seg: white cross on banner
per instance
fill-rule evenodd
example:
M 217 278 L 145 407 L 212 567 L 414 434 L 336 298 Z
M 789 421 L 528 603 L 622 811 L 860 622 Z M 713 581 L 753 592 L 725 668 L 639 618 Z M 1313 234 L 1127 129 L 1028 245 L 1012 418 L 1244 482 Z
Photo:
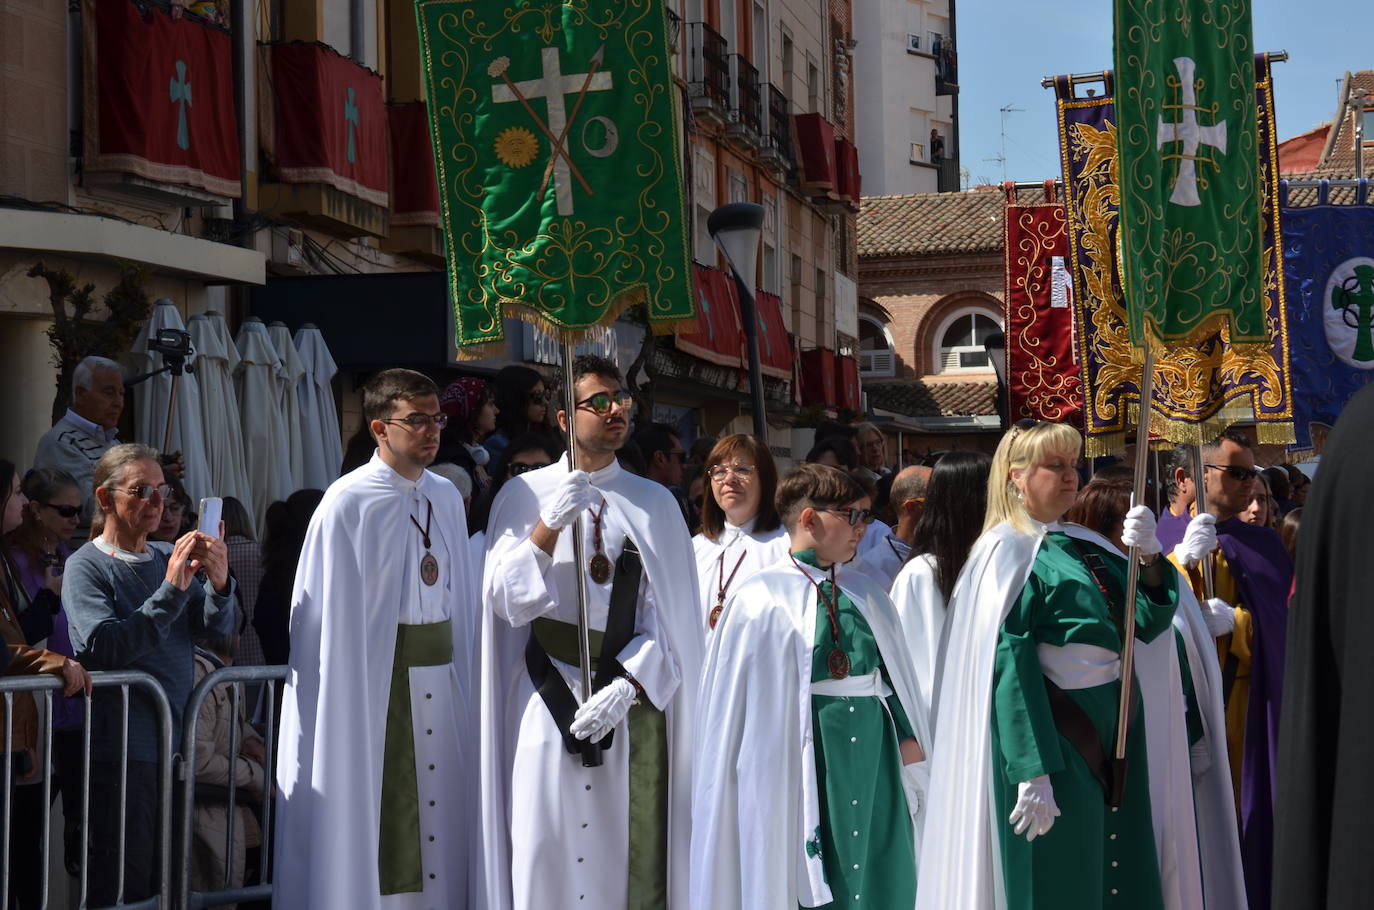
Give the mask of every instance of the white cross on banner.
M 1183 143 L 1182 154 L 1164 156 L 1166 160 L 1173 157 L 1179 160 L 1179 167 L 1170 202 L 1177 205 L 1196 206 L 1201 204 L 1195 164 L 1199 159 L 1215 165 L 1214 158 L 1197 156 L 1198 148 L 1203 145 L 1214 147 L 1224 155 L 1227 144 L 1227 126 L 1224 120 L 1211 126 L 1200 126 L 1196 118 L 1199 110 L 1216 117 L 1217 105 L 1200 110 L 1197 105 L 1195 76 L 1196 62 L 1189 57 L 1179 57 L 1172 60 L 1178 72 L 1182 101 L 1178 105 L 1162 104 L 1163 109 L 1180 109 L 1180 122 L 1167 124 L 1161 115 L 1158 122 L 1157 148 L 1172 143 Z

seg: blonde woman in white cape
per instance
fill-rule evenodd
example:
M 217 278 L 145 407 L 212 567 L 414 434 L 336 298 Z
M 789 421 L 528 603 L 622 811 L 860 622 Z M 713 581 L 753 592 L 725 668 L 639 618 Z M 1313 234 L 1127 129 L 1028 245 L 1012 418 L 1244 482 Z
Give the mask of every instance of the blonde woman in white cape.
M 700 589 L 704 602 L 703 614 L 709 629 L 714 629 L 731 591 L 757 571 L 786 555 L 788 539 L 774 504 L 778 474 L 768 448 L 753 436 L 737 434 L 720 439 L 712 448 L 705 462 L 705 486 L 701 502 L 702 530 L 692 538 Z
M 1149 509 L 1134 508 L 1127 515 L 1121 541 L 1138 549 L 1143 562 L 1136 602 L 1136 678 L 1142 702 L 1170 703 L 1161 726 L 1148 729 L 1139 703 L 1133 708 L 1127 754 L 1129 764 L 1119 809 L 1107 805 L 1112 768 L 1103 766 L 1116 737 L 1121 641 L 1118 620 L 1128 567 L 1119 549 L 1100 534 L 1060 521 L 1077 496 L 1081 436 L 1069 426 L 1042 423 L 1011 430 L 998 446 L 989 479 L 987 525 L 954 590 L 941 686 L 926 829 L 940 833 L 925 842 L 917 910 L 1068 909 L 1112 907 L 1180 909 L 1203 907 L 1177 652 L 1170 630 L 1177 603 L 1177 576 L 1163 560 Z M 1157 763 L 1174 785 L 1156 792 L 1149 786 Z

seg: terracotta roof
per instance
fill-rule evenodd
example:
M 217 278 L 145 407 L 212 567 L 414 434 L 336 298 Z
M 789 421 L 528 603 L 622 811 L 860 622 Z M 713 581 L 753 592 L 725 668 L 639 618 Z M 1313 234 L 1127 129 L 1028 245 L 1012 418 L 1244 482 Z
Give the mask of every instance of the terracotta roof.
M 1286 176 L 1292 173 L 1311 171 L 1317 168 L 1332 124 L 1326 122 L 1304 133 L 1279 142 L 1277 146 L 1280 164 L 1280 173 Z
M 969 192 L 862 197 L 857 223 L 859 257 L 1001 251 L 1003 243 L 1003 194 L 995 187 L 980 187 Z
M 867 394 L 870 407 L 914 417 L 996 416 L 996 378 L 981 379 L 942 381 L 908 380 L 863 381 L 863 389 Z
M 1318 168 L 1322 170 L 1337 169 L 1354 171 L 1354 112 L 1343 103 L 1334 118 L 1335 126 L 1328 138 Z M 1366 70 L 1353 73 L 1347 72 L 1343 78 L 1340 93 L 1342 99 L 1350 98 L 1356 91 L 1363 89 L 1374 96 L 1374 70 Z M 1374 155 L 1366 151 L 1365 165 L 1367 173 L 1374 165 Z M 1369 129 L 1366 125 L 1365 138 L 1366 143 L 1370 142 Z M 1366 113 L 1366 122 L 1371 117 Z
M 1282 179 L 1290 182 L 1299 181 L 1313 181 L 1325 179 L 1336 180 L 1350 180 L 1355 177 L 1353 166 L 1348 168 L 1280 174 Z M 1298 207 L 1318 204 L 1318 189 L 1314 187 L 1290 188 L 1287 201 L 1288 205 Z M 1356 191 L 1355 186 L 1333 186 L 1329 188 L 1328 202 L 1335 205 L 1348 205 L 1355 203 Z M 1370 191 L 1370 201 L 1374 203 L 1374 191 Z

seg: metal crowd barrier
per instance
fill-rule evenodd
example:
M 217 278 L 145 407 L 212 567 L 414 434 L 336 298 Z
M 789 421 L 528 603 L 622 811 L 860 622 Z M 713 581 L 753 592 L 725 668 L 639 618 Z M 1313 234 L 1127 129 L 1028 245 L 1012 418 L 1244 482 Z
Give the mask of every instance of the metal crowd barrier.
M 286 678 L 286 666 L 225 667 L 207 675 L 194 688 L 185 707 L 181 753 L 172 754 L 172 712 L 165 692 L 151 675 L 133 671 L 103 671 L 90 673 L 94 688 L 120 690 L 121 726 L 117 898 L 112 908 L 122 910 L 195 910 L 246 901 L 270 900 L 273 885 L 268 881 L 271 847 L 276 713 L 280 682 Z M 196 738 L 200 708 L 216 687 L 229 685 L 231 718 L 239 718 L 245 683 L 262 683 L 264 782 L 260 811 L 262 838 L 257 885 L 231 887 L 238 802 L 233 760 L 241 747 L 239 723 L 232 723 L 230 732 L 224 860 L 219 890 L 196 892 L 191 889 L 191 853 L 194 835 Z M 129 709 L 131 688 L 149 696 L 158 721 L 157 895 L 124 904 L 125 827 L 127 815 Z M 31 693 L 44 704 L 40 714 L 39 753 L 49 760 L 41 785 L 43 793 L 42 828 L 41 909 L 53 906 L 49 876 L 52 817 L 53 692 L 61 690 L 62 680 L 50 675 L 0 677 L 0 691 L 4 704 L 4 756 L 10 756 L 13 745 L 13 708 L 15 693 Z M 82 737 L 80 834 L 82 847 L 77 908 L 88 908 L 90 843 L 91 699 L 85 699 Z M 4 809 L 0 827 L 0 909 L 9 906 L 11 887 L 10 851 L 14 805 L 14 761 L 4 760 Z M 173 778 L 175 774 L 180 815 L 173 827 Z M 64 796 L 64 814 L 72 810 Z M 173 858 L 179 864 L 173 876 Z
M 284 666 L 232 666 L 219 669 L 205 676 L 192 691 L 185 708 L 182 749 L 177 766 L 177 777 L 182 796 L 179 838 L 181 879 L 179 883 L 177 907 L 181 910 L 196 910 L 244 901 L 270 899 L 272 892 L 268 874 L 271 851 L 273 783 L 275 779 L 275 726 L 277 702 L 277 682 L 285 679 L 288 668 Z M 231 887 L 230 877 L 234 862 L 235 831 L 238 802 L 234 760 L 238 756 L 240 724 L 231 722 L 229 748 L 230 769 L 228 773 L 224 862 L 219 891 L 192 892 L 190 877 L 196 785 L 195 773 L 197 732 L 200 709 L 215 687 L 230 684 L 230 718 L 239 718 L 244 683 L 263 683 L 259 705 L 263 705 L 264 783 L 259 816 L 262 838 L 258 872 L 259 884 Z
M 156 910 L 171 907 L 172 892 L 170 859 L 172 808 L 172 716 L 167 697 L 155 679 L 146 673 L 131 671 L 99 671 L 90 674 L 94 688 L 119 688 L 121 695 L 121 733 L 119 803 L 118 869 L 115 907 L 130 910 Z M 158 723 L 158 895 L 132 903 L 124 903 L 125 826 L 127 821 L 128 748 L 130 689 L 137 689 L 151 699 Z M 0 676 L 0 690 L 5 704 L 4 737 L 4 766 L 5 808 L 0 839 L 0 908 L 9 906 L 11 871 L 9 865 L 14 800 L 13 733 L 13 709 L 15 693 L 31 693 L 44 702 L 39 733 L 42 748 L 39 754 L 47 757 L 48 765 L 43 771 L 41 898 L 40 908 L 49 908 L 51 892 L 49 879 L 52 790 L 53 692 L 62 690 L 62 681 L 51 675 Z M 82 741 L 81 824 L 82 859 L 80 864 L 78 908 L 86 909 L 88 900 L 90 843 L 90 775 L 92 698 L 85 698 Z

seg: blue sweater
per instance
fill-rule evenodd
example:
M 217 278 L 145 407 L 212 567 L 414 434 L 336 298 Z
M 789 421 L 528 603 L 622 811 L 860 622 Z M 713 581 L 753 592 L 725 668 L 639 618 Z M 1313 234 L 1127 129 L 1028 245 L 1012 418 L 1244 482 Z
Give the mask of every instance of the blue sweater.
M 62 596 L 68 618 L 72 645 L 79 661 L 89 670 L 136 670 L 148 673 L 160 683 L 169 699 L 173 723 L 173 752 L 180 751 L 182 715 L 192 687 L 194 639 L 228 637 L 236 629 L 235 590 L 232 578 L 228 594 L 216 594 L 210 581 L 193 582 L 184 592 L 165 580 L 172 545 L 149 541 L 151 560 L 132 564 L 108 555 L 90 542 L 84 545 L 66 562 Z M 92 756 L 97 761 L 118 760 L 121 734 L 121 703 L 118 688 L 97 688 L 92 710 Z M 150 700 L 131 689 L 129 728 L 129 756 L 131 760 L 157 762 L 157 714 Z

